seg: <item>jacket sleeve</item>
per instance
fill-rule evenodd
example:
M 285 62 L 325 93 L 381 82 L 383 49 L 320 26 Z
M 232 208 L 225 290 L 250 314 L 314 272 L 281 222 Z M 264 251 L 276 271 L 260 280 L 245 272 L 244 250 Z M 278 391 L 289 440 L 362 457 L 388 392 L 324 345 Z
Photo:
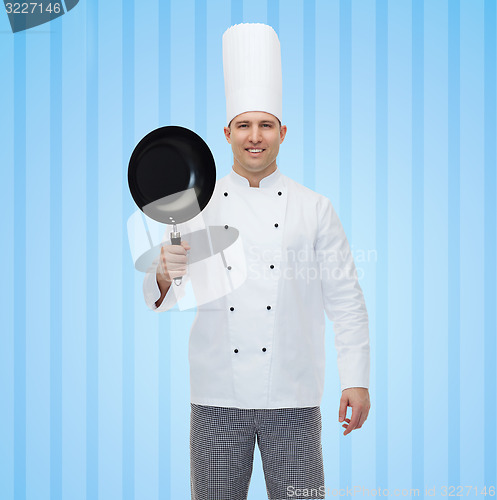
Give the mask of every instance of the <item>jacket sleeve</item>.
M 320 200 L 318 211 L 318 234 L 315 247 L 320 273 L 324 308 L 328 318 L 332 321 L 335 337 L 335 346 L 337 353 L 337 362 L 341 386 L 341 390 L 352 387 L 360 387 L 369 388 L 370 356 L 369 331 L 368 316 L 362 290 L 358 282 L 356 269 L 349 245 L 341 223 L 330 201 L 324 197 Z
M 160 255 L 160 251 L 159 253 L 147 270 L 143 283 L 143 292 L 146 305 L 152 310 L 156 312 L 166 311 L 172 309 L 185 294 L 185 289 L 189 280 L 188 271 L 186 275 L 182 277 L 182 281 L 179 286 L 174 283 L 171 284 L 162 303 L 158 308 L 155 304 L 161 294 L 156 278 L 157 267 L 159 263 Z M 167 226 L 162 242 L 164 244 L 169 244 L 170 242 L 169 236 L 173 226 Z M 184 230 L 185 226 L 183 225 L 182 229 Z

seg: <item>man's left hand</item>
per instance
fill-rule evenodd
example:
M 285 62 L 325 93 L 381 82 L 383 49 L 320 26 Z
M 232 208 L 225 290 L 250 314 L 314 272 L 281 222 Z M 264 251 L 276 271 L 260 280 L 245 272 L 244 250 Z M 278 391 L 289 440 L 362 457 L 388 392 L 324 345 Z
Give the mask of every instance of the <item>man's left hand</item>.
M 367 418 L 370 407 L 369 390 L 361 387 L 352 387 L 354 388 L 343 389 L 341 397 L 339 411 L 339 422 L 346 422 L 341 426 L 346 429 L 342 435 L 346 435 L 352 431 L 352 430 L 361 428 Z M 351 419 L 346 418 L 347 410 L 348 405 L 352 408 L 352 412 Z

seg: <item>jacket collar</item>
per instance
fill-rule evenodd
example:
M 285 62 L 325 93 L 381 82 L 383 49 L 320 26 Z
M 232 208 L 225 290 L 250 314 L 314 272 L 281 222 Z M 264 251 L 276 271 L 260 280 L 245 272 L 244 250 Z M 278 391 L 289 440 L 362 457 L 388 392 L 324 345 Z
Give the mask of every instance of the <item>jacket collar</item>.
M 275 171 L 269 175 L 260 180 L 259 188 L 268 188 L 273 187 L 281 182 L 282 175 L 280 171 L 277 166 Z M 248 179 L 235 172 L 232 167 L 229 175 L 230 181 L 236 185 L 244 187 L 250 187 Z

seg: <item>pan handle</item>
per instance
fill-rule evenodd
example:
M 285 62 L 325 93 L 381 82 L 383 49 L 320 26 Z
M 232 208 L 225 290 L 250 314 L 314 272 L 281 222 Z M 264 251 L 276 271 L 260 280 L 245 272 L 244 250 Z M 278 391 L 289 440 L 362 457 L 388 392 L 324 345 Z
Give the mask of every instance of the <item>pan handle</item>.
M 174 245 L 181 245 L 181 235 L 179 231 L 174 230 L 174 231 L 170 233 L 171 244 Z M 178 277 L 173 279 L 174 282 L 176 286 L 177 286 L 181 285 L 182 281 L 182 277 Z

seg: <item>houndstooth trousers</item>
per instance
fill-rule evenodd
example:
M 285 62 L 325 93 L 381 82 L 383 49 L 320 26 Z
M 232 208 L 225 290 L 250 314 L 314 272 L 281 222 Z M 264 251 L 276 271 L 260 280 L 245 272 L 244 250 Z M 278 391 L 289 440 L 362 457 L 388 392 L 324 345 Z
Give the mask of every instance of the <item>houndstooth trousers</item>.
M 192 500 L 246 500 L 252 471 L 255 443 L 256 439 L 261 455 L 267 492 L 269 500 L 292 499 L 303 499 L 310 500 L 324 497 L 324 477 L 321 438 L 321 415 L 319 406 L 315 407 L 271 409 L 243 409 L 198 405 L 191 403 L 190 437 L 191 487 Z

